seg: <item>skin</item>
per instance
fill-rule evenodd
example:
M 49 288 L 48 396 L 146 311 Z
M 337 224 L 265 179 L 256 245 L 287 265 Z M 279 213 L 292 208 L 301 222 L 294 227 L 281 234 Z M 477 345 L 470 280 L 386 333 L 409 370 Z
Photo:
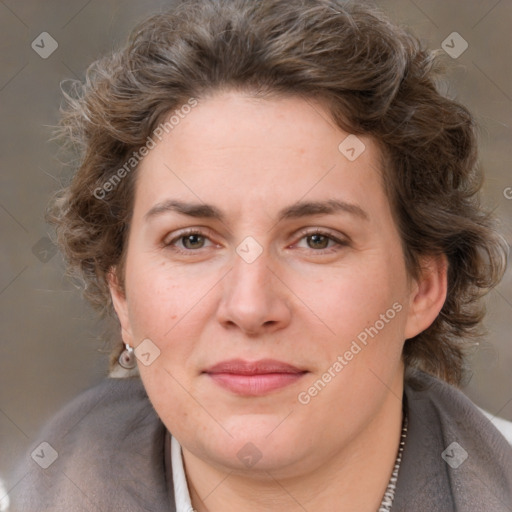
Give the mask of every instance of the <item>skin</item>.
M 446 264 L 444 258 L 424 258 L 421 278 L 413 281 L 406 269 L 399 236 L 381 180 L 379 146 L 369 137 L 359 136 L 366 149 L 352 162 L 337 147 L 349 134 L 335 126 L 322 104 L 297 97 L 258 99 L 239 92 L 221 91 L 202 101 L 150 151 L 139 165 L 132 222 L 128 240 L 124 294 L 114 271 L 110 276 L 110 288 L 125 342 L 136 348 L 147 337 L 161 352 L 149 367 L 138 362 L 143 384 L 158 415 L 182 446 L 184 463 L 193 505 L 197 511 L 352 510 L 375 512 L 382 498 L 396 457 L 402 418 L 403 364 L 400 358 L 404 341 L 427 328 L 438 315 L 446 296 Z M 234 357 L 250 361 L 266 358 L 281 360 L 309 372 L 292 384 L 261 396 L 239 396 L 219 386 L 202 371 L 214 364 Z M 397 302 L 402 310 L 305 405 L 297 398 L 325 373 L 361 333 Z M 321 201 L 336 199 L 359 206 L 368 218 L 346 211 L 276 221 L 278 211 L 300 200 Z M 146 219 L 144 215 L 156 205 L 170 199 L 216 205 L 226 216 L 221 220 L 166 211 Z M 250 264 L 235 251 L 248 235 L 256 240 L 263 252 Z M 248 442 L 254 445 L 262 457 L 250 467 L 236 455 Z M 314 238 L 302 232 L 316 228 L 342 241 L 341 245 L 329 238 Z M 182 229 L 195 228 L 204 236 L 183 238 Z

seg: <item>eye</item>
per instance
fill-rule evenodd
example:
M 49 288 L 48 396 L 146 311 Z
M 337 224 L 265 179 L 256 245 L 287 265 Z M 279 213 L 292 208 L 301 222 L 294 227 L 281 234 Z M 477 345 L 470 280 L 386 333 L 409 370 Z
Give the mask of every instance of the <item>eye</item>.
M 349 245 L 348 240 L 343 240 L 335 236 L 329 232 L 317 228 L 306 232 L 302 232 L 300 240 L 306 239 L 307 248 L 312 249 L 316 252 L 321 253 L 329 253 L 337 251 L 340 247 Z
M 207 242 L 211 245 L 215 245 L 210 239 L 205 232 L 197 229 L 190 229 L 181 232 L 169 240 L 165 239 L 161 246 L 182 254 L 190 255 L 208 247 Z M 341 247 L 349 245 L 349 241 L 340 237 L 335 236 L 330 232 L 317 228 L 307 231 L 303 231 L 300 235 L 299 241 L 306 240 L 306 247 L 298 245 L 300 249 L 310 249 L 319 254 L 324 254 L 338 251 Z
M 164 247 L 169 248 L 178 252 L 185 253 L 197 252 L 197 250 L 205 248 L 205 242 L 210 239 L 201 230 L 191 229 L 180 233 L 170 240 L 164 240 L 163 245 Z

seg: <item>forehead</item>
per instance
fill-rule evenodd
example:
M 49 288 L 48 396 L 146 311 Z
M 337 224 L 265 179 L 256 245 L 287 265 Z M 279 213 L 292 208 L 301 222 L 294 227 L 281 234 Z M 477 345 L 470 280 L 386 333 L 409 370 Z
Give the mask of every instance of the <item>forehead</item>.
M 312 200 L 330 198 L 342 200 L 373 195 L 376 204 L 383 199 L 380 175 L 380 154 L 377 144 L 369 137 L 351 135 L 335 125 L 327 109 L 317 101 L 300 97 L 289 97 L 264 99 L 233 92 L 223 92 L 199 101 L 197 105 L 179 118 L 175 117 L 173 126 L 140 163 L 135 203 L 143 201 L 146 205 L 163 201 L 171 194 L 177 199 L 211 202 L 237 203 L 239 209 L 244 205 L 263 206 L 270 212 L 277 203 L 292 203 L 302 198 Z

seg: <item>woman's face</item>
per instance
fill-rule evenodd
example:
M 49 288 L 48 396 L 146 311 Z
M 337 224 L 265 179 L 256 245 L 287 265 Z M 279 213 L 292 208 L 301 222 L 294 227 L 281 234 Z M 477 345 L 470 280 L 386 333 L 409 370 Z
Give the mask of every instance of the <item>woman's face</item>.
M 403 373 L 401 354 L 404 341 L 427 327 L 438 312 L 425 313 L 423 295 L 431 289 L 408 279 L 400 241 L 382 185 L 379 150 L 371 138 L 350 136 L 335 126 L 320 103 L 298 98 L 264 100 L 226 91 L 199 102 L 149 152 L 139 166 L 133 215 L 128 242 L 124 296 L 111 281 L 114 303 L 122 324 L 124 341 L 138 348 L 138 363 L 144 386 L 158 415 L 188 453 L 219 468 L 272 470 L 276 474 L 293 474 L 322 464 L 364 433 L 384 425 L 387 412 L 400 410 Z

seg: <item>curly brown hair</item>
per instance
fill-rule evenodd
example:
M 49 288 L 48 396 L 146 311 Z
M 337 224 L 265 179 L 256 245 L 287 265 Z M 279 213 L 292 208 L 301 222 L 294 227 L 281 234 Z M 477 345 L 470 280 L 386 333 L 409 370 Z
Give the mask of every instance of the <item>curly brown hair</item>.
M 126 243 L 132 211 L 137 168 L 120 176 L 119 170 L 143 146 L 160 123 L 192 98 L 199 100 L 220 89 L 233 89 L 264 97 L 271 95 L 295 95 L 325 101 L 336 124 L 349 133 L 371 135 L 382 148 L 384 184 L 402 240 L 405 260 L 411 277 L 419 274 L 419 255 L 445 254 L 448 260 L 448 294 L 440 314 L 430 327 L 405 343 L 403 354 L 406 367 L 417 367 L 455 384 L 461 381 L 465 351 L 473 338 L 482 335 L 483 295 L 501 279 L 507 262 L 503 239 L 495 231 L 493 216 L 483 209 L 478 198 L 483 179 L 477 161 L 475 121 L 466 107 L 440 94 L 438 80 L 442 73 L 440 51 L 427 50 L 416 37 L 390 22 L 380 10 L 361 3 L 336 0 L 189 0 L 138 24 L 123 47 L 89 66 L 84 82 L 72 80 L 57 133 L 79 151 L 76 172 L 71 184 L 58 193 L 48 211 L 48 220 L 56 226 L 57 238 L 68 264 L 69 273 L 80 277 L 85 285 L 84 294 L 103 315 L 115 318 L 107 281 L 107 274 L 114 269 L 123 286 Z M 121 338 L 115 340 L 114 357 L 122 350 Z M 108 180 L 114 184 L 105 192 Z

